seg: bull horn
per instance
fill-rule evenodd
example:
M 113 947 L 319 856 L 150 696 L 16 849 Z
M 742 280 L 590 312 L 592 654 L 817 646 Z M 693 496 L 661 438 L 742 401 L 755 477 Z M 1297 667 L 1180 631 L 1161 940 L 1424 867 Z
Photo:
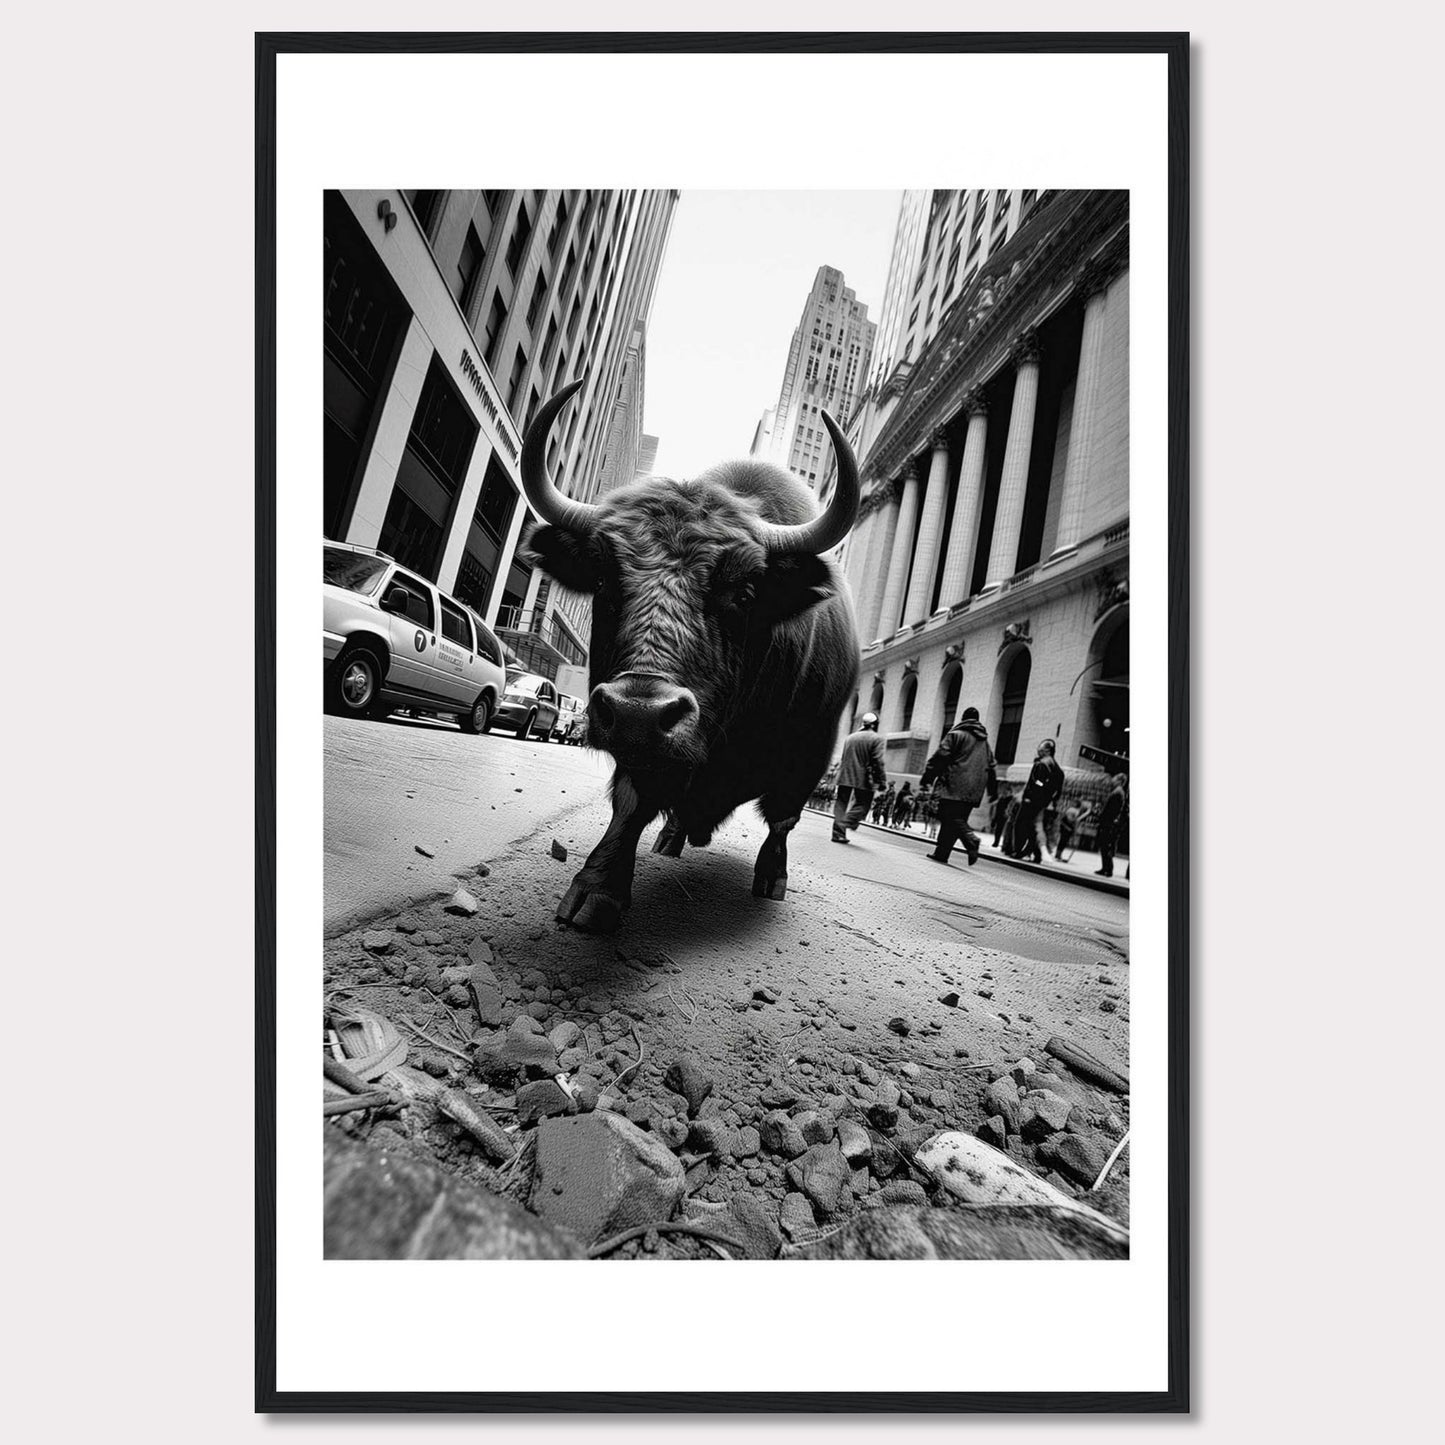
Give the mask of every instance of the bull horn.
M 860 497 L 860 488 L 857 464 L 852 450 L 842 431 L 829 413 L 822 409 L 821 417 L 829 433 L 837 461 L 837 483 L 828 507 L 821 515 L 808 522 L 794 525 L 764 524 L 763 540 L 769 555 L 822 554 L 834 547 L 848 534 L 856 518 Z
M 563 496 L 549 475 L 545 455 L 548 438 L 555 418 L 584 384 L 580 378 L 549 399 L 540 409 L 527 430 L 523 444 L 520 466 L 524 495 L 538 517 L 563 529 L 584 535 L 590 531 L 595 507 Z

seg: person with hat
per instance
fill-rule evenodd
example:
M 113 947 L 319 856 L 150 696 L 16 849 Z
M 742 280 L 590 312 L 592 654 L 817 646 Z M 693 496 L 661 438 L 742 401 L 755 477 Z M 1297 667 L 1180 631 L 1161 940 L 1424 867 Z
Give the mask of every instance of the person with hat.
M 1118 838 L 1123 825 L 1127 809 L 1128 774 L 1121 772 L 1115 775 L 1111 784 L 1111 790 L 1100 813 L 1098 833 L 1098 844 L 1102 866 L 1096 872 L 1097 876 L 1113 877 L 1113 867 Z
M 1055 742 L 1045 738 L 1039 745 L 1033 767 L 1022 794 L 1014 828 L 1012 856 L 1020 859 L 1030 852 L 1034 863 L 1041 864 L 1049 846 L 1045 832 L 1043 814 L 1061 794 L 1065 783 L 1065 773 L 1055 759 Z
M 939 830 L 934 850 L 925 856 L 934 861 L 948 863 L 954 843 L 961 837 L 965 847 L 969 867 L 976 863 L 982 841 L 969 827 L 969 816 L 981 802 L 986 791 L 990 798 L 996 798 L 998 790 L 994 757 L 976 707 L 968 707 L 945 736 L 939 747 L 927 762 L 922 778 L 923 784 L 933 783 L 939 821 Z
M 837 788 L 833 813 L 832 842 L 849 843 L 848 833 L 855 830 L 866 815 L 875 792 L 883 788 L 886 782 L 884 745 L 878 733 L 879 719 L 876 713 L 869 712 L 862 717 L 859 728 L 845 739 L 837 775 Z

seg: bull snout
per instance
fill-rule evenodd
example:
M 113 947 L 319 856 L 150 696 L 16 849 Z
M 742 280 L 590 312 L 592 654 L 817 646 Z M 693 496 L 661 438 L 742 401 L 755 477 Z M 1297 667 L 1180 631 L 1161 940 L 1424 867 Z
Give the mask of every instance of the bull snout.
M 693 747 L 698 731 L 699 706 L 694 692 L 657 675 L 625 675 L 595 687 L 589 702 L 588 740 L 591 745 L 611 751 L 614 755 L 633 764 L 661 766 L 686 759 Z

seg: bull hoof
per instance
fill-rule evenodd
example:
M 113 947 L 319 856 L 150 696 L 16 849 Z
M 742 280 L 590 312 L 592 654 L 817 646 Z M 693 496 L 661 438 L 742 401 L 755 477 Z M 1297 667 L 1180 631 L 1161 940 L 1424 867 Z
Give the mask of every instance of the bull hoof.
M 770 879 L 764 874 L 755 874 L 752 892 L 754 897 L 783 901 L 786 896 L 787 874 L 784 873 Z
M 615 931 L 622 921 L 623 905 L 617 900 L 603 893 L 591 891 L 581 884 L 574 883 L 559 904 L 556 914 L 557 920 L 585 931 L 602 933 Z
M 680 857 L 683 852 L 685 837 L 681 830 L 675 832 L 665 827 L 659 834 L 653 845 L 653 852 L 659 854 L 672 857 Z

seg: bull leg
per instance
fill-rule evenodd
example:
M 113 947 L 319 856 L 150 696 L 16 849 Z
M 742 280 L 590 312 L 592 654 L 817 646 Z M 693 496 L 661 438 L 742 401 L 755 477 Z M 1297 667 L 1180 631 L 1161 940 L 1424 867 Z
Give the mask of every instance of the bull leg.
M 657 804 L 643 800 L 630 777 L 619 773 L 615 775 L 612 795 L 613 813 L 608 828 L 579 871 L 557 909 L 556 918 L 586 931 L 611 932 L 619 926 L 623 911 L 630 905 L 637 846 L 642 832 L 660 810 Z
M 769 832 L 761 847 L 755 863 L 755 870 L 752 896 L 780 901 L 786 897 L 787 877 L 787 835 L 799 821 L 800 813 L 796 812 L 784 817 L 771 817 L 768 801 L 763 800 L 764 816 L 769 825 Z
M 685 831 L 676 813 L 669 813 L 653 845 L 653 852 L 677 858 L 682 855 L 685 839 Z

